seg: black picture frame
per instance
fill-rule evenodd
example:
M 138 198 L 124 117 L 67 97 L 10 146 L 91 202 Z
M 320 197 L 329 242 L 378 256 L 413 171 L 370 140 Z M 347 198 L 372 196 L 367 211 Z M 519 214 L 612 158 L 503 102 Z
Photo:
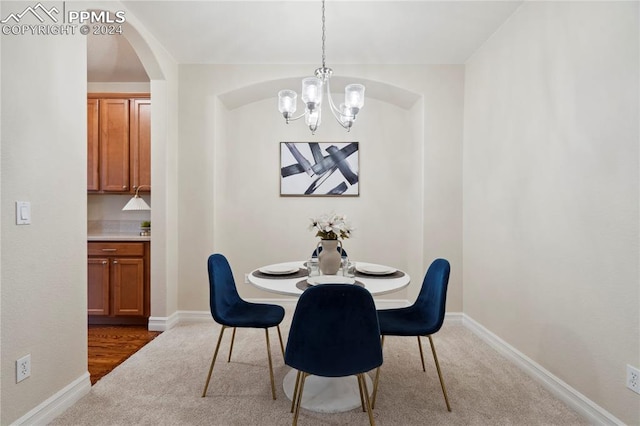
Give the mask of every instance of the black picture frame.
M 359 142 L 280 142 L 280 196 L 359 196 Z

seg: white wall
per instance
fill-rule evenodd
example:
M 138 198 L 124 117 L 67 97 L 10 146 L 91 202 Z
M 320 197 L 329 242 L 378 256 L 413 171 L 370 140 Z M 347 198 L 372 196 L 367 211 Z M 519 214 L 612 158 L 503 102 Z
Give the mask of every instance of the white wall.
M 90 384 L 87 368 L 86 277 L 87 194 L 86 189 L 86 98 L 87 89 L 86 38 L 78 34 L 51 36 L 1 36 L 1 78 L 2 106 L 1 127 L 2 153 L 0 169 L 1 259 L 0 268 L 0 334 L 2 339 L 0 353 L 0 424 L 9 424 L 17 420 L 36 424 L 52 416 L 89 390 Z M 152 315 L 162 316 L 177 311 L 177 115 L 177 68 L 166 52 L 144 29 L 131 14 L 127 14 L 126 35 L 142 61 L 151 80 L 152 106 L 152 177 L 154 184 L 154 209 L 151 214 L 155 237 L 152 243 Z M 15 226 L 15 200 L 32 201 L 33 225 Z M 20 383 L 15 384 L 15 359 L 31 353 L 31 377 Z M 85 2 L 86 9 L 123 10 L 118 2 Z M 24 3 L 0 2 L 0 16 L 24 10 Z
M 150 83 L 146 82 L 87 82 L 87 91 L 90 93 L 150 93 Z
M 539 364 L 627 424 L 640 424 L 640 398 L 625 387 L 625 365 L 640 367 L 640 329 L 638 251 L 639 216 L 638 81 L 638 2 L 527 2 L 467 63 L 465 84 L 464 189 L 464 312 Z
M 2 336 L 0 374 L 1 379 L 0 424 L 9 424 L 64 387 L 87 373 L 86 318 L 86 75 L 86 50 L 84 38 L 60 36 L 3 36 L 1 40 L 2 138 L 1 187 L 1 297 L 0 332 Z M 15 200 L 30 201 L 32 208 L 32 225 L 15 225 Z M 15 359 L 31 353 L 31 376 L 19 384 L 15 384 Z M 88 390 L 89 379 L 87 374 L 84 378 Z
M 419 251 L 421 242 L 413 231 L 421 227 L 421 217 L 413 213 L 421 210 L 420 205 L 414 206 L 412 201 L 421 199 L 422 164 L 421 159 L 421 144 L 412 139 L 410 116 L 406 110 L 374 99 L 369 100 L 354 128 L 348 134 L 326 114 L 320 129 L 313 138 L 307 134 L 300 136 L 298 129 L 289 129 L 273 110 L 274 99 L 267 99 L 234 110 L 225 115 L 227 132 L 217 145 L 214 158 L 216 174 L 215 197 L 214 247 L 219 247 L 234 262 L 237 272 L 248 272 L 260 265 L 309 258 L 318 241 L 315 233 L 308 230 L 310 218 L 326 212 L 344 213 L 357 229 L 343 244 L 351 259 L 366 259 L 373 262 L 390 264 L 406 270 L 410 267 L 406 253 Z M 304 198 L 279 196 L 280 141 L 308 141 L 359 142 L 359 197 Z M 406 291 L 390 296 L 394 298 L 406 299 Z M 247 117 L 252 117 L 250 127 L 244 124 Z M 284 136 L 288 133 L 296 133 L 294 138 Z M 302 122 L 289 125 L 305 127 Z M 414 274 L 423 267 L 420 263 Z
M 463 70 L 461 66 L 340 67 L 334 73 L 369 81 L 366 104 L 351 132 L 347 134 L 326 111 L 322 126 L 313 137 L 300 121 L 286 125 L 277 110 L 276 94 L 284 80 L 296 76 L 288 84 L 297 88 L 301 77 L 312 71 L 314 66 L 218 66 L 191 65 L 180 67 L 180 253 L 179 307 L 185 310 L 208 310 L 207 255 L 220 251 L 229 257 L 241 295 L 245 297 L 275 297 L 244 284 L 244 274 L 264 264 L 306 258 L 317 244 L 317 238 L 307 229 L 310 217 L 330 211 L 347 214 L 358 231 L 344 244 L 352 258 L 392 264 L 408 271 L 413 278 L 409 290 L 388 296 L 395 299 L 414 299 L 428 265 L 436 257 L 448 257 L 455 266 L 448 309 L 461 311 L 461 165 Z M 360 141 L 360 196 L 355 198 L 279 197 L 279 141 Z M 243 88 L 252 87 L 253 96 Z

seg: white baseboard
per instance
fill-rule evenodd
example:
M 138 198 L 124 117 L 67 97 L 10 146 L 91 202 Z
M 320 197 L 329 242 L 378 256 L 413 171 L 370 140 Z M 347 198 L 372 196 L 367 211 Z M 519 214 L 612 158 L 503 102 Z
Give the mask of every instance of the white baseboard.
M 148 324 L 148 330 L 153 331 L 166 331 L 174 327 L 178 324 L 180 320 L 178 311 L 174 313 L 168 317 L 149 317 Z
M 576 411 L 592 424 L 605 425 L 623 425 L 624 423 L 572 387 L 493 333 L 467 315 L 462 313 L 462 324 L 471 331 L 537 381 L 544 387 Z
M 148 329 L 151 331 L 166 331 L 182 323 L 201 322 L 212 321 L 212 317 L 210 311 L 177 311 L 167 317 L 149 317 Z M 296 308 L 297 299 L 247 299 L 247 301 L 257 303 L 267 303 L 276 304 L 282 306 L 286 309 L 292 311 Z M 409 305 L 408 300 L 385 299 L 375 301 L 377 309 L 387 309 L 399 307 L 404 307 Z
M 14 422 L 12 425 L 43 425 L 47 424 L 53 420 L 59 415 L 72 406 L 81 398 L 90 392 L 91 386 L 90 375 L 88 371 L 65 387 Z
M 445 315 L 445 323 L 451 324 L 452 323 L 462 325 L 463 323 L 464 314 L 461 312 L 446 312 Z

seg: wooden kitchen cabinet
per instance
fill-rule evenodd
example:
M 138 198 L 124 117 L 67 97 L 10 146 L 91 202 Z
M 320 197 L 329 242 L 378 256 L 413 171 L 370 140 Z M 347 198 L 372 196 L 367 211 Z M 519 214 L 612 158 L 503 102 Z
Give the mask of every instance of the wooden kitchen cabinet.
M 102 94 L 88 94 L 88 184 L 87 188 L 89 192 L 111 193 L 134 193 L 139 186 L 146 185 L 141 191 L 150 191 L 150 100 L 147 94 Z
M 88 242 L 88 312 L 90 324 L 146 324 L 150 311 L 149 289 L 150 285 L 149 274 L 149 242 Z
M 129 158 L 129 99 L 99 99 L 99 119 L 100 137 L 99 146 L 100 190 L 107 192 L 129 192 L 129 180 L 130 165 Z
M 151 121 L 150 115 L 151 111 L 151 103 L 149 99 L 133 99 L 130 104 L 130 170 L 132 190 L 135 191 L 138 187 L 143 186 L 140 190 L 146 192 L 150 191 L 151 179 Z
M 88 178 L 87 183 L 88 191 L 98 191 L 100 187 L 99 176 L 99 114 L 99 99 L 87 99 L 87 117 L 88 121 L 87 130 L 87 156 L 88 160 L 87 165 L 87 174 Z

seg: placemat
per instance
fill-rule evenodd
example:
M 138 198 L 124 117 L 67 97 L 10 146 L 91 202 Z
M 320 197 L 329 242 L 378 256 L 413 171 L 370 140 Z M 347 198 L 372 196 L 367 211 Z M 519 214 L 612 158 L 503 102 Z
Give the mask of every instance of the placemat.
M 397 270 L 396 271 L 390 274 L 383 275 L 373 274 L 366 274 L 359 271 L 356 271 L 355 276 L 360 277 L 382 279 L 399 278 L 404 276 L 405 274 L 404 272 Z
M 274 279 L 289 279 L 294 278 L 307 277 L 307 268 L 301 268 L 296 272 L 288 274 L 267 274 L 262 272 L 258 270 L 252 271 L 252 275 L 259 278 Z
M 304 280 L 302 280 L 296 283 L 296 287 L 301 290 L 303 291 L 310 287 L 312 287 L 311 285 L 307 283 L 306 279 Z M 354 285 L 356 285 L 365 288 L 365 284 L 359 281 L 355 281 Z

